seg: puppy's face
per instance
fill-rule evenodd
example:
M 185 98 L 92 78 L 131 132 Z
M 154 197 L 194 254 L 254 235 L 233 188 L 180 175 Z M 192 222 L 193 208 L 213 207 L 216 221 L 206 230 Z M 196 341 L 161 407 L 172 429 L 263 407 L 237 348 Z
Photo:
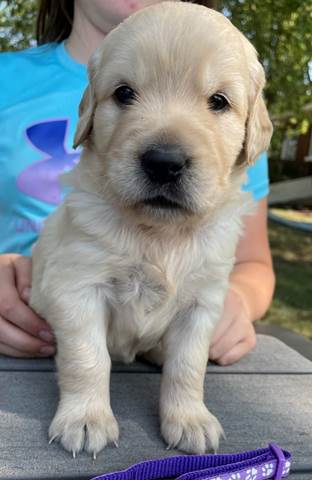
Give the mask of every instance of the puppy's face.
M 85 93 L 80 106 L 80 119 L 75 138 L 75 146 L 83 142 L 85 149 L 82 160 L 89 171 L 98 193 L 110 196 L 121 210 L 134 213 L 147 222 L 190 218 L 203 215 L 216 207 L 227 191 L 235 164 L 244 161 L 250 163 L 269 146 L 272 128 L 262 97 L 264 74 L 253 47 L 223 15 L 199 6 L 175 2 L 164 2 L 138 12 L 109 34 L 89 64 L 90 84 Z

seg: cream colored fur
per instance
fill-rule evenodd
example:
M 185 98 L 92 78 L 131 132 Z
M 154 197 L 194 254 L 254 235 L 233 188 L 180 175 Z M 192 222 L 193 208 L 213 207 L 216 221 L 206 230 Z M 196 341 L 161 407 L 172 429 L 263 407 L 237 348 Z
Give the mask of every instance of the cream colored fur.
M 271 126 L 262 98 L 264 75 L 253 48 L 225 17 L 204 7 L 176 2 L 165 2 L 138 12 L 109 34 L 89 63 L 90 83 L 80 107 L 80 120 L 74 142 L 84 145 L 80 163 L 71 174 L 73 190 L 54 214 L 49 217 L 33 252 L 33 278 L 31 304 L 53 327 L 57 341 L 57 364 L 61 399 L 50 429 L 50 437 L 59 439 L 64 447 L 75 454 L 84 448 L 95 455 L 109 442 L 118 442 L 118 426 L 110 405 L 109 388 L 111 357 L 131 363 L 138 353 L 146 353 L 163 365 L 160 401 L 161 432 L 168 445 L 190 452 L 202 453 L 208 449 L 217 449 L 222 427 L 203 403 L 203 385 L 211 336 L 222 312 L 229 276 L 235 260 L 235 250 L 241 230 L 241 216 L 250 210 L 250 196 L 240 190 L 245 180 L 244 168 L 238 162 L 251 162 L 269 145 Z M 142 206 L 142 200 L 151 193 L 138 165 L 137 152 L 158 141 L 179 142 L 192 158 L 190 173 L 183 185 L 186 211 L 172 212 Z M 125 82 L 138 92 L 137 102 L 121 109 L 113 99 L 113 91 Z M 208 108 L 208 98 L 217 92 L 225 93 L 232 107 L 225 112 L 215 112 Z

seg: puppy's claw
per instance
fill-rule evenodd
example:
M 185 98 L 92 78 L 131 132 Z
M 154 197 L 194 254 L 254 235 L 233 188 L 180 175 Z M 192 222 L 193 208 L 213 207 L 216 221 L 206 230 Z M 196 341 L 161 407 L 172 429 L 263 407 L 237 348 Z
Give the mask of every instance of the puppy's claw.
M 74 451 L 72 451 L 72 455 L 73 459 L 76 459 L 76 452 Z
M 173 449 L 177 448 L 177 446 L 179 442 L 180 441 L 174 441 L 176 442 L 172 442 L 167 445 L 166 449 L 167 451 Z
M 52 436 L 49 440 L 48 444 L 51 445 L 57 437 L 57 435 L 53 435 L 55 436 Z
M 119 445 L 117 441 L 113 441 L 114 446 L 117 448 L 119 448 Z
M 95 461 L 97 457 L 96 452 L 93 452 L 93 453 L 92 457 L 94 461 Z

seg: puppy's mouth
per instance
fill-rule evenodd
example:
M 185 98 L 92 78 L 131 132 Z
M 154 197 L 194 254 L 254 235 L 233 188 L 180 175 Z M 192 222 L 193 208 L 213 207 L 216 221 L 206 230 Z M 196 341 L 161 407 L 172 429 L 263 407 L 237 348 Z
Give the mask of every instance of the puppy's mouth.
M 144 206 L 145 205 L 160 209 L 169 210 L 186 209 L 181 204 L 177 202 L 167 198 L 166 197 L 162 195 L 158 195 L 158 196 L 151 198 L 144 199 L 142 202 Z

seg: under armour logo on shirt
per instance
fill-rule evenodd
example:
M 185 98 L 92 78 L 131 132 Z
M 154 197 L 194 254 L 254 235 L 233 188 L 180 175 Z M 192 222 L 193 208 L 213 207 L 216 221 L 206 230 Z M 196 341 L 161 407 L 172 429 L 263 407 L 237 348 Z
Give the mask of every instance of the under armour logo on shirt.
M 31 145 L 38 150 L 43 153 L 43 159 L 31 165 L 20 174 L 17 179 L 17 187 L 23 193 L 37 199 L 50 204 L 57 205 L 62 201 L 61 190 L 58 178 L 60 174 L 72 169 L 79 159 L 80 153 L 68 152 L 65 146 L 65 141 L 68 124 L 68 119 L 62 120 L 55 120 L 38 123 L 31 126 L 26 129 L 26 136 Z

